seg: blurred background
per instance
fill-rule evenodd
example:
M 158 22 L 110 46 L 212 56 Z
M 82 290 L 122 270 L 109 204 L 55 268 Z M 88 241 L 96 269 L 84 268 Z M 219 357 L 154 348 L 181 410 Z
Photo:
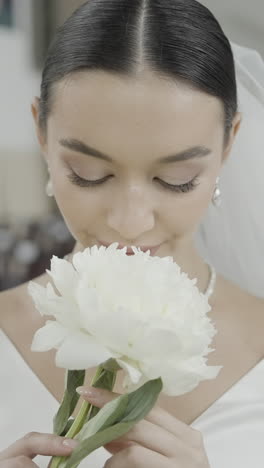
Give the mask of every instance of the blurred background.
M 50 259 L 53 254 L 61 257 L 72 250 L 74 241 L 58 211 L 53 199 L 47 197 L 45 190 L 48 174 L 39 150 L 31 117 L 30 107 L 33 97 L 39 95 L 41 70 L 47 48 L 57 27 L 68 17 L 75 8 L 85 2 L 78 0 L 0 0 L 0 58 L 1 62 L 0 85 L 0 255 L 0 291 L 15 286 L 41 274 L 50 264 Z M 229 38 L 238 44 L 258 50 L 264 58 L 264 1 L 254 0 L 245 3 L 240 0 L 203 0 L 201 2 L 214 13 Z

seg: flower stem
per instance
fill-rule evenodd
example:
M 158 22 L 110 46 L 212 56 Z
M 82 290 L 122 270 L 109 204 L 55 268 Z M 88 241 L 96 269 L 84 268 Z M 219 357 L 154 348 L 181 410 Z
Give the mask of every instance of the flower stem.
M 67 438 L 72 438 L 72 439 L 76 436 L 83 426 L 86 421 L 87 423 L 87 415 L 89 411 L 92 406 L 90 402 L 84 401 L 82 404 L 80 409 L 73 423 L 68 431 L 65 436 Z M 68 457 L 55 456 L 52 460 L 48 468 L 58 468 L 62 462 L 64 462 Z M 92 380 L 91 385 L 92 387 L 98 381 L 101 375 L 104 370 L 104 366 L 98 366 L 95 374 Z
M 82 404 L 80 409 L 72 425 L 69 430 L 65 436 L 67 438 L 71 438 L 73 439 L 75 437 L 82 427 L 86 419 L 86 417 L 91 406 L 92 405 L 88 402 L 84 401 Z M 49 467 L 50 468 L 57 468 L 59 467 L 61 462 L 65 460 L 66 457 L 62 457 L 58 456 L 54 457 Z
M 82 427 L 88 413 L 89 409 L 91 405 L 89 402 L 84 401 L 82 404 L 77 416 L 69 430 L 65 436 L 67 438 L 74 438 L 80 430 Z

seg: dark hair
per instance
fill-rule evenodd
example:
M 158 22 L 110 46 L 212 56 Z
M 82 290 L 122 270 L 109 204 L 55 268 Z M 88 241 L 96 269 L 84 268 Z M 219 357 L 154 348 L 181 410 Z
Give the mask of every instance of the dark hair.
M 42 129 L 46 130 L 47 119 L 51 110 L 52 92 L 56 83 L 65 77 L 82 70 L 102 70 L 133 77 L 143 65 L 163 77 L 177 81 L 220 99 L 223 104 L 224 126 L 224 146 L 227 141 L 234 116 L 237 111 L 237 89 L 234 60 L 230 43 L 218 22 L 211 12 L 196 0 L 89 0 L 79 7 L 57 32 L 49 48 L 42 76 L 39 123 Z

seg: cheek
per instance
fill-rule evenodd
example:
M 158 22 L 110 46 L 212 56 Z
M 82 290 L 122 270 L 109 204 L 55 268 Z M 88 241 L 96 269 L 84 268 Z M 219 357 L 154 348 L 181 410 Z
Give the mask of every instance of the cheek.
M 100 221 L 105 211 L 104 202 L 104 198 L 100 190 L 96 190 L 76 187 L 70 182 L 65 174 L 53 179 L 54 191 L 54 196 L 59 209 L 64 219 L 67 226 L 74 238 L 84 244 L 86 244 L 86 238 L 89 233 L 94 233 L 98 232 Z
M 170 232 L 175 234 L 180 237 L 185 236 L 183 235 L 194 233 L 202 220 L 208 208 L 211 201 L 214 186 L 211 181 L 200 181 L 200 185 L 195 188 L 192 192 L 181 195 L 175 195 L 176 198 L 170 197 L 170 201 L 164 204 L 163 214 L 166 215 L 166 223 Z

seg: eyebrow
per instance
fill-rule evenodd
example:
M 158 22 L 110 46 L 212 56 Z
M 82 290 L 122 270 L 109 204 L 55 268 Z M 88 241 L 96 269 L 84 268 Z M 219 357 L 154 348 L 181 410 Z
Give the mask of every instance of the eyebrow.
M 172 154 L 159 159 L 155 161 L 156 163 L 165 164 L 176 162 L 184 161 L 192 159 L 206 156 L 213 152 L 212 150 L 204 146 L 194 146 L 180 152 L 176 154 Z M 60 145 L 74 151 L 90 156 L 109 162 L 113 163 L 114 161 L 111 157 L 94 148 L 79 140 L 75 139 L 60 139 L 59 141 Z

